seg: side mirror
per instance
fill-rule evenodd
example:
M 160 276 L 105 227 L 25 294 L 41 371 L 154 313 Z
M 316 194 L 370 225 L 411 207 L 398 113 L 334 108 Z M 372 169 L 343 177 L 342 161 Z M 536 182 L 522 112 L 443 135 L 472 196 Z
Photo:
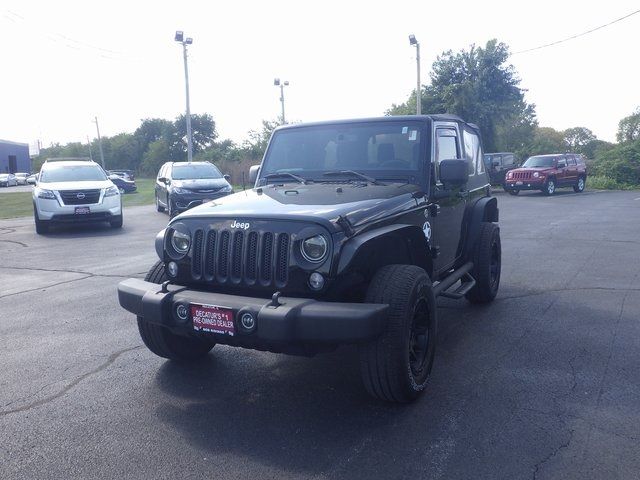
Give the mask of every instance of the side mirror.
M 231 178 L 231 176 L 227 174 L 224 174 L 223 177 L 227 182 L 229 182 Z
M 165 177 L 161 177 L 157 179 L 159 180 L 158 181 L 165 184 L 165 185 L 169 185 L 171 182 L 171 180 Z
M 440 162 L 439 166 L 440 180 L 445 186 L 447 188 L 454 186 L 461 186 L 467 183 L 469 177 L 467 161 L 463 159 L 448 159 Z
M 255 184 L 257 178 L 259 173 L 260 167 L 260 165 L 254 165 L 250 167 L 249 174 L 249 181 L 251 184 Z

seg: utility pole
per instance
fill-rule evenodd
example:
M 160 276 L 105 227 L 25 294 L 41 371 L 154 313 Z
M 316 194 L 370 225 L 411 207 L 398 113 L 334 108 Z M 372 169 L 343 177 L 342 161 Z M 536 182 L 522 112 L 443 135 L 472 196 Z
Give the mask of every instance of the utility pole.
M 88 135 L 87 134 L 87 139 L 89 151 L 90 160 L 94 161 L 93 160 L 92 153 L 91 142 Z
M 177 31 L 173 40 L 182 44 L 183 49 L 184 71 L 185 75 L 186 97 L 186 117 L 187 139 L 187 156 L 188 162 L 192 162 L 192 139 L 191 122 L 190 107 L 189 88 L 188 65 L 187 45 L 191 45 L 194 40 L 190 37 L 184 38 L 184 35 L 182 31 Z
M 99 145 L 99 150 L 102 167 L 104 170 L 105 168 L 105 164 L 103 150 L 100 133 L 99 128 L 98 120 L 96 115 L 94 122 L 95 121 L 96 126 Z
M 421 92 L 420 69 L 420 45 L 415 36 L 412 34 L 409 36 L 410 44 L 416 47 L 417 76 L 416 102 L 416 114 L 421 116 Z
M 282 123 L 282 124 L 286 124 L 285 115 L 285 106 L 284 91 L 284 87 L 289 85 L 289 82 L 285 80 L 285 81 L 281 82 L 279 78 L 275 78 L 274 81 L 274 86 L 279 86 L 280 90 L 281 113 Z

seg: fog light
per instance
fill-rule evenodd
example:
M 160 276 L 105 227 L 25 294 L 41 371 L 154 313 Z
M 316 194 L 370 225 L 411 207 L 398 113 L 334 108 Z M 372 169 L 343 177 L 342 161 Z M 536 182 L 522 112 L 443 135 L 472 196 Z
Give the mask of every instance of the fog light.
M 256 326 L 256 322 L 254 316 L 250 313 L 247 312 L 242 314 L 240 319 L 242 327 L 247 331 L 252 331 L 254 330 Z
M 172 277 L 176 277 L 178 273 L 178 266 L 176 262 L 172 261 L 168 263 L 167 268 L 168 275 Z
M 186 306 L 182 304 L 179 304 L 176 308 L 176 313 L 178 317 L 182 320 L 187 320 L 188 316 L 188 310 Z
M 323 288 L 325 282 L 324 278 L 321 273 L 315 272 L 314 272 L 310 275 L 309 280 L 309 284 L 311 288 L 315 290 L 319 290 Z

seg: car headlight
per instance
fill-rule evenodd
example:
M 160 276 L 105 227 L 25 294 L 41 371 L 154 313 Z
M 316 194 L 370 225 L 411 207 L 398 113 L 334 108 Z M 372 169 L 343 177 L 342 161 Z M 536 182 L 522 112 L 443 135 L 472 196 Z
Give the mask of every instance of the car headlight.
M 233 191 L 233 189 L 231 185 L 228 185 L 224 187 L 220 190 L 220 192 L 225 193 L 229 193 Z
M 110 186 L 112 187 L 108 187 L 105 191 L 104 197 L 119 195 L 119 191 L 117 187 L 115 186 Z
M 533 175 L 534 178 L 538 178 L 540 175 L 540 173 L 538 172 L 534 172 Z
M 507 174 L 507 178 L 510 178 L 508 179 L 512 178 L 513 174 L 510 170 Z
M 38 199 L 39 198 L 46 199 L 56 199 L 54 192 L 51 190 L 37 188 L 36 190 Z
M 186 189 L 178 187 L 174 187 L 171 191 L 172 193 L 179 194 L 186 194 L 190 192 Z
M 189 251 L 191 240 L 191 236 L 187 233 L 176 230 L 172 230 L 170 236 L 171 236 L 170 240 L 171 246 L 178 255 L 183 256 Z
M 310 262 L 317 263 L 322 261 L 326 256 L 328 249 L 327 241 L 323 235 L 316 235 L 301 242 L 301 252 L 303 257 Z

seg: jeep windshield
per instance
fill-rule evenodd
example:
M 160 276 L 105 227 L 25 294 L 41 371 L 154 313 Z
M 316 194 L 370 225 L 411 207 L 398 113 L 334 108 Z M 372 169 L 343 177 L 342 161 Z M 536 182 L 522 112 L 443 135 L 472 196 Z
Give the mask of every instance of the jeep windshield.
M 275 132 L 263 161 L 260 174 L 260 185 L 272 181 L 293 181 L 289 174 L 317 182 L 329 182 L 341 180 L 366 181 L 388 179 L 395 179 L 405 181 L 415 181 L 422 170 L 421 154 L 424 150 L 423 142 L 426 137 L 424 124 L 420 122 L 379 121 L 296 127 Z
M 172 175 L 173 180 L 209 179 L 218 179 L 223 177 L 221 173 L 213 164 L 207 163 L 200 164 L 186 163 L 183 165 L 177 164 L 173 164 Z
M 107 179 L 106 175 L 98 165 L 56 165 L 54 166 L 49 166 L 42 171 L 39 180 L 42 183 L 70 182 L 83 181 L 103 181 Z
M 553 167 L 554 161 L 556 157 L 538 156 L 533 156 L 526 160 L 522 167 L 536 168 L 545 167 Z

